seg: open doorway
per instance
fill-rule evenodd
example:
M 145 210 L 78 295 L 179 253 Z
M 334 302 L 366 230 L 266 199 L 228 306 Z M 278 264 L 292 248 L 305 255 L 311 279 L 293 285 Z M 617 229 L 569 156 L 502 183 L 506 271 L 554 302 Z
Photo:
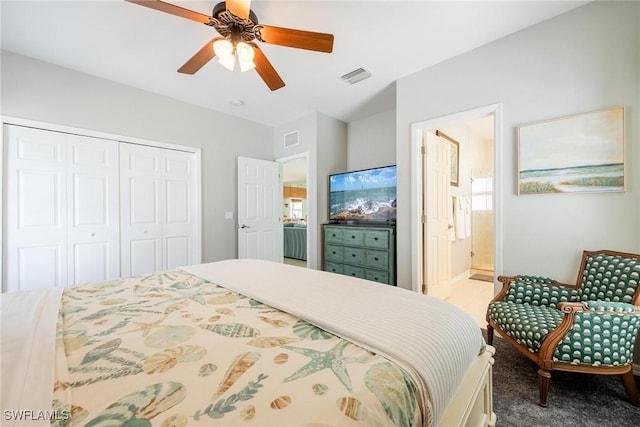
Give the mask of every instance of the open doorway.
M 306 154 L 278 160 L 282 166 L 282 189 L 283 199 L 282 207 L 283 229 L 283 262 L 292 265 L 307 267 L 308 252 L 309 246 L 307 229 L 308 221 L 308 199 L 307 195 L 308 181 L 308 158 Z
M 412 234 L 419 237 L 412 239 L 412 281 L 414 290 L 446 299 L 452 295 L 451 284 L 462 279 L 478 278 L 495 283 L 494 278 L 501 271 L 502 265 L 500 162 L 501 135 L 495 131 L 499 128 L 501 105 L 494 105 L 412 125 L 412 198 L 418 203 L 412 204 Z M 439 147 L 434 141 L 438 139 L 447 142 L 452 151 L 456 153 L 455 160 L 449 155 L 444 161 L 450 163 L 447 185 L 435 185 L 438 179 L 437 164 L 432 165 L 436 152 L 429 157 L 429 151 Z M 446 207 L 446 213 L 434 208 L 434 204 Z M 422 149 L 430 140 L 433 147 Z

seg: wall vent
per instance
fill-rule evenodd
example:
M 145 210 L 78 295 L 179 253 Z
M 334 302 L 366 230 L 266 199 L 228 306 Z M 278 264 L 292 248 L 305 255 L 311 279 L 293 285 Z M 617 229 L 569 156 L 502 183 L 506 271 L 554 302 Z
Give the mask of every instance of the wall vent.
M 299 131 L 294 131 L 284 135 L 284 147 L 287 148 L 294 146 L 299 144 Z
M 368 71 L 363 68 L 359 68 L 346 74 L 341 77 L 343 81 L 350 84 L 354 84 L 361 81 L 367 79 L 373 75 Z

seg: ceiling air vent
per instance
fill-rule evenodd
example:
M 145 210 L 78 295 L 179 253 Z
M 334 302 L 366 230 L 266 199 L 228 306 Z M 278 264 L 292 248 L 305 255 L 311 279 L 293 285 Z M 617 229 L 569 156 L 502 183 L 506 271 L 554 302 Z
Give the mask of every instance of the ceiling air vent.
M 354 84 L 361 81 L 371 77 L 372 74 L 368 71 L 362 68 L 359 68 L 342 76 L 341 75 L 342 80 L 350 84 Z
M 284 147 L 286 148 L 294 146 L 299 144 L 299 131 L 295 131 L 284 135 Z

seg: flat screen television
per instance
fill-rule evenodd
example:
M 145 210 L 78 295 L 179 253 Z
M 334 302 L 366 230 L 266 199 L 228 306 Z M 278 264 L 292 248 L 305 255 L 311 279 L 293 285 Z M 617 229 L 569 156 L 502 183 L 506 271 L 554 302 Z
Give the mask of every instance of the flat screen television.
M 396 165 L 388 166 L 348 172 L 329 175 L 329 220 L 333 223 L 380 223 L 395 224 L 396 218 L 396 196 L 397 180 Z

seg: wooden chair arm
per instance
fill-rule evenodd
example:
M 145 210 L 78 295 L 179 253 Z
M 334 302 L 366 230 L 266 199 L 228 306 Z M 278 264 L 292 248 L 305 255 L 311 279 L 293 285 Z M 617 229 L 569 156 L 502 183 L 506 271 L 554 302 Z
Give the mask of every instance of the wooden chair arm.
M 502 283 L 502 288 L 497 295 L 495 295 L 491 302 L 500 301 L 504 298 L 509 289 L 510 283 L 516 280 L 516 276 L 505 276 L 501 275 L 499 276 L 498 277 L 498 281 Z
M 553 355 L 558 344 L 573 326 L 575 319 L 576 313 L 587 310 L 587 306 L 582 302 L 559 302 L 556 307 L 565 315 L 559 326 L 550 332 L 541 345 L 539 352 L 540 366 L 545 369 L 553 369 Z

